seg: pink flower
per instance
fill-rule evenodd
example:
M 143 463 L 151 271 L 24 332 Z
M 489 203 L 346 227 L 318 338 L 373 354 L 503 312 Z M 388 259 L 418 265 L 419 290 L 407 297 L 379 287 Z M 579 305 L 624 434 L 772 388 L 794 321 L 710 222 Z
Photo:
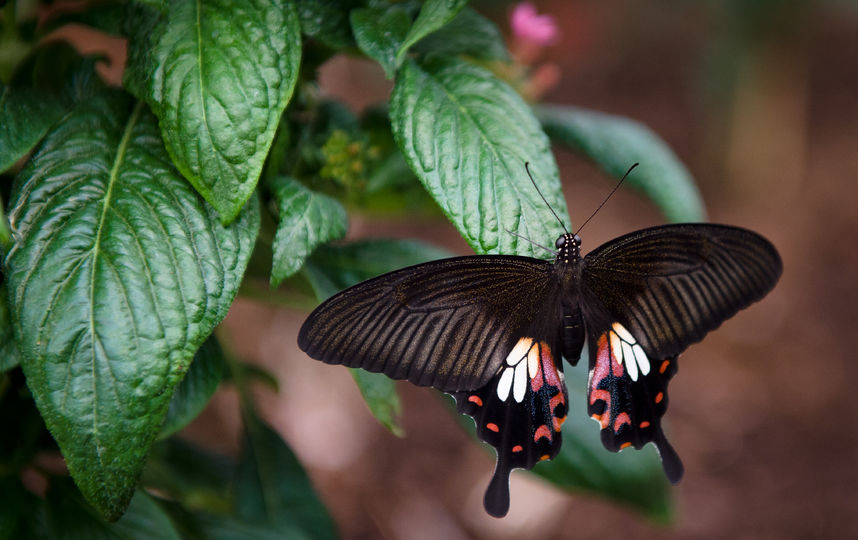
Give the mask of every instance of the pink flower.
M 541 45 L 547 45 L 553 42 L 558 36 L 558 31 L 556 22 L 553 16 L 549 15 L 538 15 L 534 5 L 528 2 L 523 2 L 516 5 L 511 16 L 511 25 L 513 33 L 519 39 Z

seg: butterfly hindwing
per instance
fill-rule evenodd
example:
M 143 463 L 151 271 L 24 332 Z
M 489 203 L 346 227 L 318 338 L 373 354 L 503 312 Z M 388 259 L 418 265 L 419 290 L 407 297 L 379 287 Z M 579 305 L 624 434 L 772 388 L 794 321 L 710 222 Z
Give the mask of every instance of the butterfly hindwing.
M 459 412 L 474 417 L 478 437 L 495 448 L 497 453 L 497 462 L 493 478 L 485 494 L 484 506 L 491 515 L 501 517 L 507 513 L 509 506 L 509 475 L 513 468 L 531 469 L 537 462 L 553 458 L 561 447 L 561 427 L 568 413 L 568 396 L 562 371 L 561 357 L 555 355 L 556 348 L 537 338 L 525 336 L 520 338 L 507 355 L 504 363 L 487 385 L 475 391 L 454 393 Z
M 359 284 L 330 298 L 312 313 L 300 329 L 298 345 L 311 356 L 324 362 L 362 368 L 444 391 L 471 390 L 485 386 L 500 367 L 523 330 L 531 325 L 535 313 L 539 312 L 550 298 L 558 295 L 556 280 L 550 279 L 552 263 L 536 259 L 512 256 L 471 256 L 440 260 L 398 270 Z
M 651 441 L 658 449 L 668 479 L 674 483 L 679 481 L 683 473 L 682 463 L 662 432 L 661 420 L 668 406 L 667 385 L 677 369 L 677 357 L 663 358 L 649 358 L 637 340 L 618 321 L 608 327 L 591 333 L 590 360 L 590 371 L 587 390 L 588 414 L 600 424 L 602 444 L 609 450 L 616 452 L 628 447 L 639 449 Z

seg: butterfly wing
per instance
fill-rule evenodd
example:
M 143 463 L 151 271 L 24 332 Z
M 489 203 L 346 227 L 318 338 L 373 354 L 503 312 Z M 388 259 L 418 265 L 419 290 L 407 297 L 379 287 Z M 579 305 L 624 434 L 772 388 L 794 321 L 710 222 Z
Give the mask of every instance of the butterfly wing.
M 533 317 L 549 299 L 559 297 L 556 280 L 551 279 L 551 263 L 542 260 L 513 256 L 471 256 L 439 260 L 395 271 L 356 285 L 330 298 L 311 313 L 300 330 L 298 344 L 309 356 L 331 364 L 340 364 L 384 373 L 394 379 L 406 379 L 416 384 L 451 392 L 477 389 L 486 385 L 498 371 L 517 341 L 532 324 Z
M 513 468 L 531 469 L 537 462 L 555 457 L 561 446 L 561 428 L 568 411 L 568 396 L 563 376 L 561 358 L 555 355 L 560 342 L 556 322 L 545 319 L 550 326 L 535 326 L 530 335 L 521 338 L 508 354 L 502 366 L 487 385 L 475 391 L 453 393 L 460 413 L 471 415 L 475 420 L 477 435 L 496 449 L 497 459 L 495 471 L 484 498 L 484 507 L 489 514 L 499 518 L 505 516 L 510 505 L 509 476 Z M 538 334 L 552 337 L 550 342 L 539 339 Z
M 583 259 L 581 305 L 586 323 L 590 355 L 590 379 L 588 387 L 588 412 L 601 424 L 603 444 L 610 450 L 617 451 L 629 446 L 640 448 L 648 442 L 654 442 L 660 453 L 667 477 L 674 483 L 682 477 L 682 464 L 663 434 L 660 421 L 667 407 L 667 383 L 676 371 L 678 354 L 744 307 L 761 298 L 772 289 L 782 271 L 782 264 L 776 249 L 760 235 L 741 228 L 707 224 L 682 224 L 645 229 L 623 236 L 596 249 Z

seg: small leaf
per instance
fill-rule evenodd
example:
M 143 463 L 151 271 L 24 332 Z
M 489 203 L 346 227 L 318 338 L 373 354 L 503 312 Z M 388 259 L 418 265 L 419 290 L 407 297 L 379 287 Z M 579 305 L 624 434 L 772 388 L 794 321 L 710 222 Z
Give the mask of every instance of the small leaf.
M 7 371 L 19 365 L 20 359 L 16 342 L 14 338 L 14 333 L 11 318 L 8 306 L 8 292 L 5 284 L 0 284 L 0 373 Z
M 69 479 L 56 477 L 51 480 L 51 485 L 46 498 L 48 528 L 50 532 L 49 538 L 64 539 L 96 538 L 108 540 L 149 540 L 156 531 L 158 538 L 179 540 L 180 538 L 169 517 L 151 497 L 142 491 L 137 491 L 125 515 L 115 523 L 109 523 L 85 502 L 74 485 Z
M 195 354 L 188 371 L 177 387 L 171 399 L 165 420 L 159 435 L 160 440 L 166 438 L 183 428 L 195 418 L 205 407 L 215 392 L 223 376 L 224 370 L 224 361 L 223 352 L 216 338 L 212 334 Z
M 592 160 L 608 174 L 618 179 L 637 161 L 641 164 L 628 177 L 625 183 L 639 190 L 652 199 L 670 222 L 705 221 L 705 211 L 701 197 L 689 172 L 664 141 L 644 125 L 628 118 L 567 106 L 537 106 L 535 110 L 546 132 L 550 137 Z
M 416 43 L 426 36 L 444 26 L 467 5 L 468 0 L 426 0 L 417 18 L 405 38 L 397 53 L 396 60 L 396 66 L 401 65 L 409 49 Z
M 297 78 L 301 53 L 300 28 L 293 4 L 287 0 L 201 0 L 197 2 L 171 0 L 169 9 L 163 14 L 137 12 L 137 17 L 129 23 L 132 27 L 125 83 L 139 97 L 147 101 L 157 117 L 167 149 L 178 169 L 219 213 L 223 223 L 231 223 L 254 191 L 281 115 L 291 97 Z
M 346 211 L 338 201 L 323 194 L 312 191 L 293 178 L 279 177 L 272 182 L 272 189 L 278 208 L 280 217 L 273 245 L 273 264 L 271 278 L 271 285 L 276 286 L 285 279 L 299 270 L 307 257 L 319 244 L 342 238 L 346 233 L 348 222 Z
M 149 448 L 160 430 L 174 389 L 199 346 L 225 316 L 241 280 L 260 224 L 256 199 L 229 228 L 219 224 L 215 211 L 201 200 L 171 164 L 160 140 L 155 118 L 139 103 L 133 107 L 127 95 L 111 91 L 82 103 L 49 134 L 19 176 L 12 196 L 10 220 L 16 243 L 5 259 L 5 271 L 10 294 L 10 306 L 27 384 L 81 491 L 109 520 L 118 518 L 128 504 Z
M 402 408 L 401 401 L 396 391 L 395 381 L 380 373 L 374 373 L 361 369 L 353 368 L 349 370 L 359 389 L 364 400 L 374 417 L 393 434 L 400 437 L 404 436 L 404 430 L 400 422 L 400 417 Z
M 366 8 L 353 10 L 350 15 L 351 26 L 358 46 L 365 54 L 380 64 L 384 70 L 387 77 L 392 78 L 396 69 L 396 54 L 410 27 L 412 21 L 407 11 L 401 7 L 393 5 L 386 8 Z
M 266 523 L 284 526 L 284 533 L 291 529 L 298 529 L 313 538 L 336 538 L 336 532 L 333 523 L 327 511 L 318 498 L 310 481 L 298 460 L 280 436 L 251 412 L 245 410 L 245 428 L 242 455 L 238 468 L 235 489 L 236 515 L 245 521 L 253 523 Z
M 572 492 L 586 491 L 631 507 L 660 522 L 669 522 L 672 515 L 672 504 L 670 487 L 665 477 L 655 448 L 651 444 L 640 450 L 627 449 L 618 453 L 610 452 L 603 447 L 599 435 L 599 426 L 584 414 L 569 414 L 563 428 L 564 436 L 560 453 L 552 460 L 538 465 L 533 472 L 559 487 Z M 575 367 L 566 366 L 566 382 L 570 397 L 569 411 L 586 411 L 586 388 L 588 371 L 582 363 Z M 586 359 L 586 352 L 581 356 Z
M 529 179 L 525 169 L 526 161 L 545 198 L 569 228 L 566 207 L 548 140 L 530 109 L 514 91 L 490 72 L 457 59 L 437 59 L 423 66 L 409 61 L 399 71 L 391 99 L 390 113 L 394 135 L 409 165 L 476 253 L 501 253 L 545 257 L 545 253 L 510 233 L 516 233 L 538 243 L 553 242 L 562 229 Z
M 37 48 L 16 71 L 8 87 L 0 81 L 0 171 L 7 170 L 32 149 L 51 127 L 77 100 L 88 97 L 102 86 L 94 71 L 94 60 L 82 58 L 71 46 L 64 42 L 53 42 Z
M 425 54 L 432 53 L 451 56 L 461 54 L 483 60 L 494 60 L 509 61 L 509 54 L 502 36 L 496 25 L 491 21 L 469 7 L 466 7 L 447 24 L 423 39 L 413 49 Z

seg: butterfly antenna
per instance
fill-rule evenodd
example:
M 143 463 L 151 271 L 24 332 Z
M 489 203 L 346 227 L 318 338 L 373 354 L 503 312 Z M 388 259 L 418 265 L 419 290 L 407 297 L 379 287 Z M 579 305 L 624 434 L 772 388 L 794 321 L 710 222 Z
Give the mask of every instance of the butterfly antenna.
M 639 164 L 640 163 L 636 162 L 630 167 L 619 181 L 608 195 L 592 214 L 585 221 L 578 229 L 576 232 L 577 235 L 584 227 L 598 212 L 607 202 L 611 197 L 618 189 L 627 177 Z
M 524 240 L 533 245 L 547 251 L 553 255 L 556 255 L 556 250 L 553 250 L 547 247 L 537 243 L 526 237 L 510 230 L 509 229 L 505 229 L 508 233 L 519 238 Z
M 540 196 L 546 205 L 555 217 L 562 227 L 567 234 L 569 233 L 564 224 L 543 195 L 539 189 L 529 169 L 529 162 L 525 162 L 525 168 L 528 175 L 537 192 Z M 551 252 L 554 253 L 554 251 Z

